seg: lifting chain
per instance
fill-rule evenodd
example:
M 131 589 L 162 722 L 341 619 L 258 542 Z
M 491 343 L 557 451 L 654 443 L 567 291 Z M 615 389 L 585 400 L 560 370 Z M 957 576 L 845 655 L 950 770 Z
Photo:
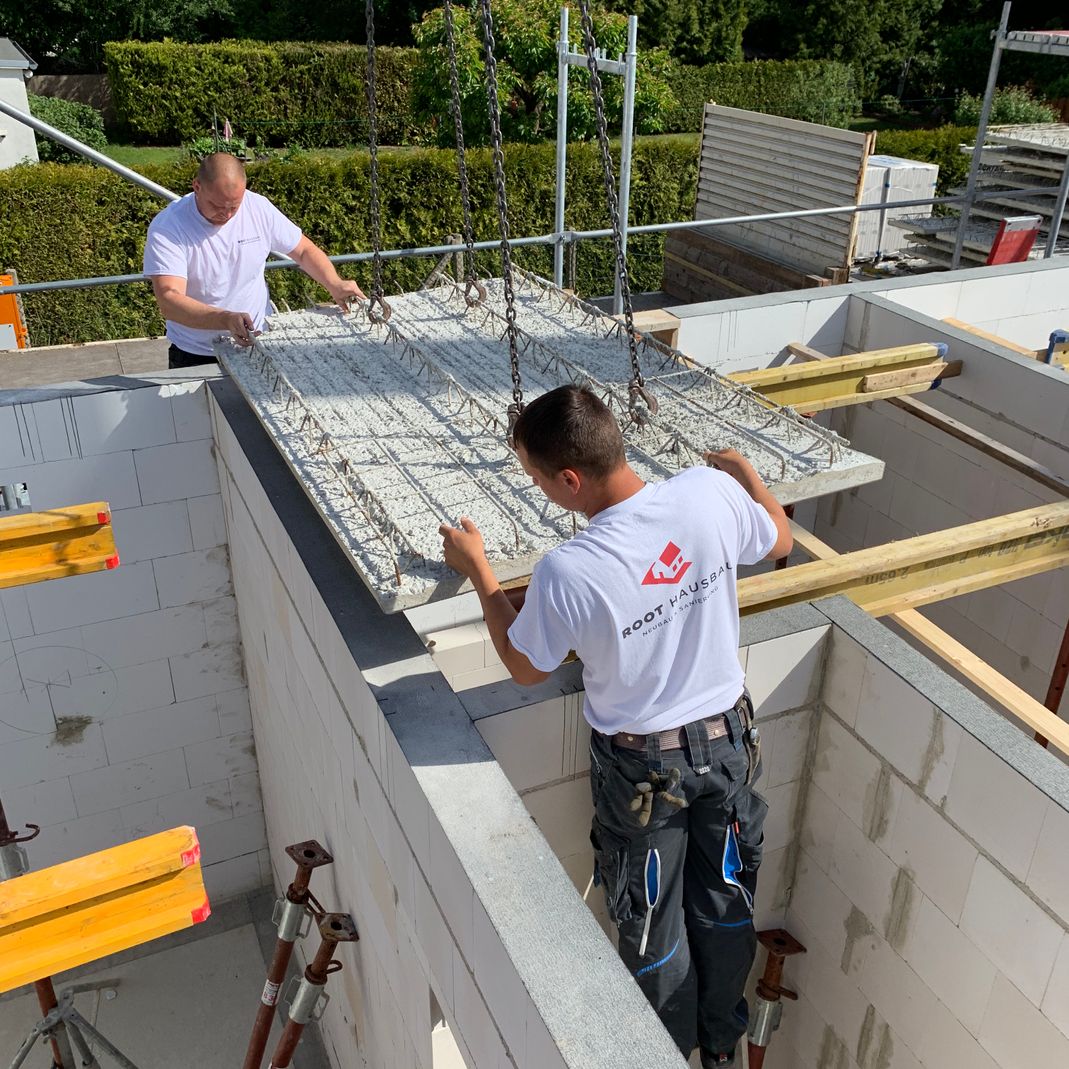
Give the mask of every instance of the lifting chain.
M 614 245 L 615 269 L 619 282 L 624 309 L 625 327 L 629 348 L 632 375 L 629 385 L 629 407 L 631 419 L 640 427 L 657 411 L 657 401 L 647 389 L 639 364 L 628 273 L 621 232 L 619 203 L 609 146 L 603 94 L 589 0 L 580 0 L 581 26 L 595 108 L 596 126 Z
M 464 300 L 469 307 L 474 307 L 482 303 L 487 297 L 485 286 L 475 277 L 475 254 L 467 171 L 455 37 L 453 10 L 451 0 L 445 0 L 444 11 L 451 94 L 451 108 L 455 128 L 461 201 L 463 214 L 463 234 L 467 252 L 467 266 L 465 279 Z
M 505 298 L 506 333 L 508 341 L 513 389 L 513 402 L 508 408 L 508 439 L 511 446 L 513 429 L 524 407 L 522 384 L 518 354 L 515 302 L 509 236 L 502 143 L 493 22 L 489 0 L 479 0 L 481 14 L 494 173 L 499 224 Z
M 366 0 L 367 76 L 369 175 L 370 193 L 370 217 L 373 259 L 373 276 L 372 291 L 367 303 L 366 309 L 369 320 L 375 323 L 385 323 L 393 312 L 384 296 L 381 245 L 381 227 L 378 170 L 377 138 L 376 54 L 375 49 L 374 0 Z

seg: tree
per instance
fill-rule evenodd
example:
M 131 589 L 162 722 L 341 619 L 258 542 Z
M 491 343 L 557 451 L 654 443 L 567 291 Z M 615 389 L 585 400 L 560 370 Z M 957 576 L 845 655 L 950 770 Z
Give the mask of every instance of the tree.
M 228 26 L 231 15 L 230 0 L 111 0 L 106 4 L 90 4 L 80 0 L 0 0 L 0 25 L 5 35 L 14 39 L 38 62 L 42 71 L 99 72 L 103 70 L 103 45 L 110 40 L 157 40 L 169 35 L 184 41 L 200 41 L 217 36 Z
M 610 9 L 626 14 L 636 14 L 639 20 L 639 40 L 644 48 L 665 47 L 674 58 L 686 63 L 698 65 L 715 62 L 735 62 L 743 59 L 742 43 L 744 30 L 747 24 L 749 7 L 748 0 L 611 0 Z
M 555 127 L 557 83 L 556 41 L 559 27 L 559 0 L 498 0 L 493 4 L 498 90 L 503 138 L 507 141 L 537 141 L 549 135 Z M 454 142 L 443 8 L 427 13 L 415 31 L 420 54 L 415 70 L 413 101 L 417 119 L 437 121 L 441 144 Z M 454 7 L 457 63 L 465 141 L 470 144 L 487 144 L 489 130 L 487 95 L 478 7 Z M 636 132 L 654 132 L 673 98 L 664 75 L 669 61 L 664 49 L 645 50 L 640 56 L 635 105 Z M 568 104 L 569 136 L 576 140 L 592 136 L 595 130 L 594 107 L 586 69 L 571 67 Z M 626 17 L 597 11 L 593 15 L 595 38 L 610 56 L 622 53 L 626 46 Z M 610 131 L 620 126 L 624 81 L 616 75 L 601 76 Z M 578 18 L 573 17 L 572 47 L 578 49 Z

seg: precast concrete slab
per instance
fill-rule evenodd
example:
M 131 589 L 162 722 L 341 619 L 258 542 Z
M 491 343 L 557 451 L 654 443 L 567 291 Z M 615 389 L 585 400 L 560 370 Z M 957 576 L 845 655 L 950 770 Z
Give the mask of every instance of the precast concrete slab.
M 464 584 L 442 561 L 438 526 L 470 515 L 483 532 L 491 561 L 502 579 L 526 576 L 544 553 L 575 533 L 581 520 L 549 503 L 529 480 L 506 442 L 506 412 L 512 393 L 502 280 L 489 280 L 485 303 L 470 308 L 452 283 L 391 298 L 392 315 L 386 323 L 370 323 L 363 311 L 314 310 L 279 314 L 251 350 L 220 343 L 217 353 L 384 610 L 391 612 L 457 593 Z M 630 461 L 644 480 L 659 481 L 702 459 L 704 450 L 733 446 L 747 456 L 784 504 L 880 479 L 883 462 L 850 449 L 844 439 L 787 409 L 779 408 L 651 338 L 641 337 L 637 353 L 647 387 L 658 401 L 657 413 L 639 422 L 632 418 L 627 394 L 631 371 L 626 333 L 616 320 L 533 276 L 517 276 L 518 358 L 526 399 L 568 382 L 587 384 L 606 400 L 621 421 Z

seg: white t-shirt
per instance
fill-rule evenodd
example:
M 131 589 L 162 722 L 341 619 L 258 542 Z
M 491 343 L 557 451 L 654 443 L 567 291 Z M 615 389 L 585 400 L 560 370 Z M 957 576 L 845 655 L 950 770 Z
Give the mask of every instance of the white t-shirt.
M 246 190 L 237 213 L 223 225 L 215 225 L 199 214 L 193 192 L 162 210 L 150 223 L 144 251 L 143 270 L 146 275 L 170 275 L 187 279 L 186 295 L 209 306 L 250 314 L 256 330 L 261 330 L 269 310 L 269 297 L 263 267 L 270 252 L 288 255 L 299 243 L 303 232 L 265 197 Z M 167 337 L 179 348 L 198 355 L 212 355 L 212 343 L 221 331 L 192 328 L 167 320 Z
M 540 671 L 552 671 L 573 648 L 583 663 L 585 714 L 594 729 L 607 734 L 625 730 L 644 734 L 676 727 L 729 709 L 743 691 L 744 677 L 738 658 L 739 621 L 736 588 L 736 564 L 754 564 L 768 555 L 778 535 L 772 519 L 729 474 L 707 467 L 693 467 L 659 484 L 648 484 L 630 498 L 596 514 L 586 529 L 545 556 L 534 568 L 523 608 L 508 632 L 511 643 Z

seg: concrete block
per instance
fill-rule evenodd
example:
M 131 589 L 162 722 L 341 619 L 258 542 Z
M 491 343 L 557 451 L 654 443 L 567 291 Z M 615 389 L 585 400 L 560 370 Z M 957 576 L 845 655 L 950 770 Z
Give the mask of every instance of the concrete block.
M 219 493 L 219 480 L 211 440 L 203 439 L 135 451 L 133 456 L 138 484 L 145 504 L 189 498 Z
M 26 588 L 26 597 L 35 633 L 39 634 L 156 611 L 159 607 L 151 562 L 141 562 L 113 570 L 67 577 L 61 582 L 40 583 Z
M 912 918 L 900 951 L 905 960 L 962 1024 L 975 1035 L 979 1031 L 995 979 L 996 968 L 974 943 L 926 897 L 918 894 L 910 909 Z
M 799 858 L 798 867 L 787 914 L 787 928 L 791 929 L 797 918 L 823 946 L 833 960 L 849 960 L 850 955 L 865 935 L 862 929 L 853 919 L 857 912 L 848 898 L 816 864 L 804 850 Z
M 0 748 L 0 776 L 5 792 L 17 788 L 59 779 L 107 765 L 107 757 L 100 724 L 90 724 L 81 730 L 68 732 L 58 739 L 55 735 L 36 735 L 17 741 L 7 743 Z
M 177 441 L 187 441 L 212 438 L 212 427 L 207 402 L 207 386 L 199 382 L 177 383 L 164 389 L 169 398 Z
M 459 693 L 472 688 L 502 681 L 509 678 L 509 673 L 500 662 L 480 669 L 458 673 L 450 682 L 454 690 Z
M 832 843 L 828 875 L 875 927 L 882 930 L 891 909 L 898 867 L 877 847 L 873 844 L 853 821 L 844 814 L 838 820 Z
M 225 859 L 252 851 L 267 848 L 266 831 L 263 812 L 252 812 L 235 818 L 209 824 L 199 834 L 203 855 L 203 863 L 208 866 L 215 861 Z
M 180 606 L 109 621 L 106 626 L 86 625 L 81 632 L 81 643 L 87 651 L 98 656 L 103 663 L 115 669 L 156 661 L 201 649 L 208 640 L 203 612 L 200 606 Z
M 23 467 L 0 472 L 5 478 L 0 481 L 9 482 L 8 475 L 28 482 L 33 506 L 37 510 L 65 507 L 71 504 L 98 500 L 107 501 L 113 510 L 132 508 L 142 504 L 132 455 L 129 451 L 102 456 L 61 460 L 37 465 L 30 469 Z
M 175 501 L 113 512 L 113 529 L 117 548 L 122 564 L 127 565 L 140 561 L 190 552 L 193 547 L 186 501 Z
M 856 720 L 869 656 L 864 648 L 838 628 L 832 628 L 821 697 L 825 704 L 842 720 L 848 725 L 853 726 Z
M 219 718 L 215 696 L 210 696 L 110 718 L 104 722 L 104 737 L 111 763 L 116 764 L 127 760 L 173 749 L 204 740 L 218 738 L 220 734 Z
M 457 951 L 444 918 L 426 881 L 418 872 L 415 879 L 416 929 L 419 945 L 426 959 L 431 972 L 431 982 L 444 1009 L 451 1011 L 453 1004 L 453 959 Z
M 913 783 L 936 798 L 944 797 L 962 732 L 959 726 L 937 710 L 924 694 L 877 659 L 868 658 L 855 730 L 884 760 Z
M 427 635 L 427 642 L 434 660 L 440 671 L 450 680 L 459 673 L 472 671 L 486 667 L 487 662 L 486 649 L 486 638 L 474 623 L 432 632 Z
M 799 780 L 794 780 L 772 788 L 759 781 L 757 785 L 770 806 L 764 826 L 764 848 L 766 853 L 779 850 L 794 841 L 797 831 L 796 825 L 801 784 Z
M 463 959 L 458 954 L 454 959 L 454 1005 L 453 1010 L 459 1035 L 470 1052 L 473 1065 L 478 1066 L 495 1066 L 499 1064 L 503 1046 L 482 994 Z
M 263 811 L 263 799 L 260 783 L 260 777 L 258 772 L 249 772 L 230 777 L 229 784 L 230 795 L 234 817 L 243 816 L 250 813 Z
M 170 400 L 158 386 L 140 389 L 115 391 L 72 397 L 70 403 L 76 424 L 77 439 L 83 455 L 105 454 L 174 443 L 176 439 Z
M 833 718 L 823 717 L 820 726 L 812 781 L 860 828 L 866 827 L 877 799 L 881 768 L 879 760 Z
M 905 790 L 902 795 L 890 837 L 883 845 L 892 860 L 908 872 L 921 891 L 956 924 L 960 918 L 978 854 L 976 848 L 934 808 L 912 791 Z
M 175 700 L 167 661 L 154 661 L 119 669 L 99 668 L 83 676 L 71 678 L 68 686 L 52 686 L 51 691 L 53 708 L 57 717 L 76 717 L 87 716 L 95 720 L 105 720 L 172 704 Z
M 585 849 L 589 844 L 589 832 L 592 809 L 589 780 L 584 778 L 566 781 L 523 794 L 522 801 L 547 840 L 554 853 L 559 857 L 572 855 Z
M 121 844 L 130 838 L 130 833 L 123 828 L 118 810 L 111 810 L 90 815 L 51 827 L 45 831 L 26 848 L 34 870 L 48 867 Z
M 1042 1002 L 1064 931 L 1013 882 L 1008 879 L 985 858 L 981 856 L 977 863 L 961 918 L 961 930 L 992 960 L 1002 973 L 1036 1006 Z
M 838 820 L 841 812 L 834 802 L 813 782 L 807 790 L 801 824 L 799 830 L 799 843 L 818 867 L 826 872 L 830 863 L 831 851 Z
M 192 789 L 122 807 L 120 813 L 123 826 L 134 837 L 146 836 L 182 825 L 191 825 L 198 829 L 222 821 L 230 821 L 234 814 L 229 782 L 225 781 L 203 785 Z
M 224 545 L 228 542 L 221 495 L 214 494 L 189 499 L 187 503 L 193 542 L 193 548 L 200 550 Z
M 1069 1039 L 1069 933 L 1062 937 L 1052 973 L 1041 1006 L 1042 1013 Z
M 959 746 L 944 811 L 966 833 L 1018 878 L 1025 879 L 1034 853 L 1048 805 L 1048 798 L 1000 757 L 971 736 L 966 735 Z
M 566 699 L 562 697 L 478 720 L 475 725 L 514 788 L 521 792 L 560 778 L 564 773 L 564 747 L 565 741 Z
M 919 1052 L 922 1063 L 927 1069 L 948 1069 L 961 1066 L 971 1069 L 998 1069 L 997 1065 L 987 1052 L 983 1050 L 978 1041 L 942 1002 L 938 1001 L 934 1006 L 934 1012 L 928 1030 L 921 1041 Z
M 1033 1069 L 1037 1065 L 1069 1065 L 1069 1039 L 1053 1025 L 1017 989 L 1007 978 L 999 976 L 996 980 L 979 1038 L 981 1044 L 1002 1069 Z
M 1048 805 L 1034 856 L 1029 869 L 1027 883 L 1028 888 L 1058 915 L 1065 926 L 1069 928 L 1069 814 L 1052 800 Z
M 23 405 L 15 405 L 0 408 L 0 469 L 19 467 L 34 463 L 33 448 Z
M 63 778 L 44 783 L 38 783 L 12 790 L 5 789 L 2 800 L 10 828 L 18 829 L 30 822 L 45 828 L 55 824 L 65 824 L 76 819 L 77 814 L 68 778 Z
M 197 786 L 255 770 L 257 766 L 255 746 L 251 733 L 240 733 L 197 743 L 184 747 L 190 785 Z
M 77 428 L 70 397 L 35 402 L 24 407 L 28 424 L 31 428 L 34 456 L 37 461 L 52 461 L 78 457 L 79 452 Z
M 254 852 L 205 866 L 203 870 L 205 888 L 212 904 L 217 905 L 228 899 L 257 890 L 263 883 L 259 862 L 258 853 Z
M 245 684 L 241 647 L 233 644 L 210 648 L 171 658 L 170 662 L 176 700 L 181 700 L 233 690 Z
M 444 830 L 432 810 L 430 814 L 431 892 L 448 924 L 459 952 L 458 959 L 460 967 L 466 970 L 465 962 L 472 961 L 474 940 L 474 889 Z
M 227 596 L 232 593 L 232 586 L 228 553 L 225 547 L 220 546 L 211 549 L 195 551 L 153 561 L 161 607 L 168 607 L 205 601 Z
M 500 936 L 482 906 L 475 902 L 475 948 L 474 975 L 476 983 L 483 994 L 496 1027 L 516 1064 L 522 1065 L 526 1058 L 526 1022 L 532 1001 Z
M 859 986 L 875 1007 L 876 1011 L 912 1052 L 920 1050 L 923 1037 L 931 1030 L 937 1001 L 931 990 L 889 945 L 880 938 L 869 948 L 860 961 L 857 976 Z
M 815 628 L 765 642 L 752 644 L 748 649 L 747 666 L 747 680 L 756 713 L 759 716 L 801 707 L 810 701 L 818 685 L 817 672 L 823 652 L 823 643 L 829 628 Z
M 802 778 L 811 729 L 814 725 L 812 709 L 802 709 L 775 720 L 770 727 L 774 726 L 774 736 L 771 752 L 767 752 L 767 741 L 764 745 L 763 760 L 765 767 L 762 789 L 766 791 Z M 766 729 L 761 729 L 764 737 Z
M 80 816 L 126 806 L 142 800 L 173 794 L 186 789 L 190 786 L 182 750 L 178 749 L 72 775 L 71 781 L 76 806 Z
M 230 643 L 240 642 L 240 633 L 236 597 L 230 595 L 203 603 L 203 610 L 208 643 L 213 646 Z

